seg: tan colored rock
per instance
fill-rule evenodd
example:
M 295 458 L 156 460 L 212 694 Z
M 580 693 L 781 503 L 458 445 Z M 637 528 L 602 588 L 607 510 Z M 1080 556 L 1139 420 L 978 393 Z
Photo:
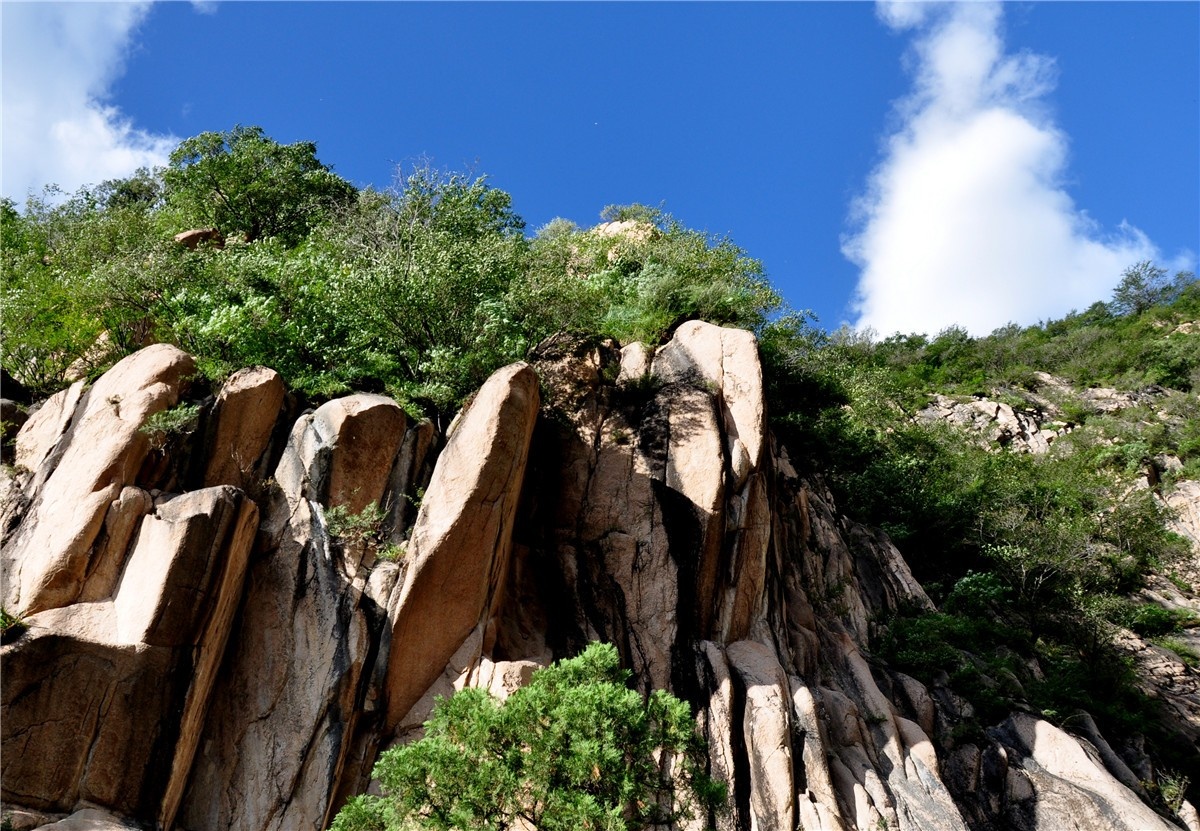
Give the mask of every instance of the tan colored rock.
M 84 391 L 83 382 L 77 382 L 66 389 L 52 395 L 31 415 L 18 433 L 14 464 L 32 471 L 37 471 L 66 430 Z
M 153 500 L 148 492 L 140 488 L 127 485 L 108 507 L 101 531 L 95 544 L 96 548 L 94 558 L 98 566 L 88 580 L 80 594 L 79 601 L 90 601 L 107 599 L 113 596 L 126 562 L 126 555 L 134 535 L 141 525 L 143 517 L 153 509 Z
M 92 557 L 92 545 L 102 526 L 106 512 L 123 487 L 133 484 L 148 449 L 148 439 L 138 431 L 150 416 L 177 404 L 185 380 L 196 371 L 192 357 L 172 346 L 159 343 L 126 358 L 110 369 L 78 403 L 68 434 L 59 441 L 66 446 L 53 472 L 46 478 L 37 497 L 4 554 L 5 573 L 4 606 L 29 613 L 68 604 L 80 596 L 89 575 L 99 567 Z
M 1180 657 L 1171 651 L 1148 642 L 1130 632 L 1120 631 L 1114 640 L 1117 648 L 1132 659 L 1137 673 L 1136 684 L 1143 692 L 1158 703 L 1158 717 L 1171 728 L 1171 732 L 1200 747 L 1200 674 L 1188 667 Z
M 729 457 L 735 473 L 735 483 L 740 489 L 744 475 L 762 462 L 766 436 L 765 404 L 762 392 L 762 372 L 756 339 L 752 333 L 745 330 L 720 327 L 701 321 L 688 321 L 681 325 L 670 342 L 659 350 L 653 362 L 653 374 L 666 382 L 696 382 L 719 393 L 722 402 Z
M 665 482 L 668 488 L 684 496 L 691 504 L 698 530 L 695 541 L 696 571 L 696 597 L 700 600 L 697 609 L 701 634 L 708 635 L 713 631 L 713 619 L 718 613 L 716 601 L 721 577 L 722 553 L 725 535 L 725 490 L 726 470 L 722 437 L 713 400 L 707 393 L 694 389 L 683 388 L 672 392 L 669 397 L 668 414 L 669 439 L 665 470 Z
M 935 395 L 932 403 L 917 414 L 917 418 L 929 422 L 942 421 L 978 435 L 981 445 L 993 449 L 997 444 L 1021 452 L 1040 454 L 1049 453 L 1050 445 L 1059 434 L 1051 429 L 1044 430 L 1038 420 L 1028 413 L 1015 411 L 1011 405 L 986 399 L 974 399 L 967 401 L 959 401 L 949 396 Z M 1044 400 L 1034 396 L 1030 397 L 1039 402 Z
M 56 822 L 40 826 L 38 831 L 139 831 L 140 826 L 136 823 L 128 822 L 103 810 L 92 808 L 87 808 L 76 812 L 65 818 Z
M 761 365 L 753 333 L 690 320 L 679 327 L 671 341 L 659 350 L 653 362 L 653 374 L 664 383 L 692 385 L 713 395 L 718 403 L 729 482 L 726 529 L 733 541 L 724 563 L 723 573 L 715 578 L 710 552 L 701 561 L 698 598 L 716 605 L 716 622 L 711 634 L 719 640 L 731 641 L 746 637 L 761 608 L 766 571 L 766 561 L 770 532 L 770 513 L 762 474 L 767 444 Z M 711 632 L 705 620 L 700 633 L 707 636 Z
M 471 402 L 439 458 L 416 521 L 408 550 L 409 567 L 401 591 L 391 636 L 388 677 L 388 725 L 394 725 L 413 706 L 470 632 L 495 611 L 508 565 L 514 519 L 540 399 L 536 374 L 525 364 L 515 364 L 495 372 Z
M 275 477 L 290 499 L 301 497 L 317 500 L 327 507 L 344 506 L 350 514 L 359 514 L 369 505 L 380 501 L 405 434 L 407 419 L 402 408 L 393 400 L 384 396 L 359 393 L 327 402 L 310 415 L 300 419 L 293 428 L 290 442 L 296 448 L 281 459 Z
M 236 371 L 223 385 L 218 395 L 212 418 L 215 422 L 215 430 L 208 448 L 208 458 L 203 480 L 205 487 L 227 484 L 245 489 L 255 480 L 261 478 L 260 465 L 267 448 L 284 400 L 286 390 L 282 377 L 273 370 L 262 366 Z
M 436 431 L 430 419 L 424 419 L 407 430 L 393 466 L 384 500 L 387 513 L 387 521 L 392 530 L 389 542 L 399 544 L 405 541 L 431 472 L 428 462 L 434 448 Z
M 797 811 L 798 827 L 806 829 L 812 828 L 842 831 L 846 828 L 827 756 L 829 742 L 823 726 L 825 721 L 822 703 L 815 693 L 799 677 L 789 677 L 789 685 L 792 690 L 792 715 L 794 722 L 793 730 L 802 736 L 801 760 L 805 789 L 797 793 Z
M 13 831 L 34 831 L 66 817 L 65 815 L 58 813 L 48 813 L 30 810 L 22 806 L 3 805 L 3 820 L 9 823 Z
M 698 659 L 698 675 L 705 683 L 705 687 L 711 691 L 700 713 L 699 729 L 707 744 L 711 776 L 718 781 L 733 783 L 737 776 L 738 762 L 734 748 L 735 737 L 741 735 L 742 726 L 734 723 L 735 695 L 733 681 L 723 647 L 711 641 L 701 641 Z M 729 815 L 718 819 L 718 827 L 723 831 L 744 827 L 738 806 L 733 800 Z
M 358 703 L 372 647 L 363 592 L 369 586 L 356 561 L 346 561 L 329 536 L 323 508 L 343 504 L 352 514 L 380 502 L 404 435 L 405 418 L 397 403 L 381 396 L 355 395 L 332 401 L 296 421 L 274 476 L 280 486 L 262 520 L 265 549 L 252 565 L 238 628 L 231 636 L 233 650 L 214 689 L 210 709 L 222 717 L 206 721 L 179 811 L 179 824 L 189 828 L 282 831 L 325 828 L 332 819 L 333 802 L 360 715 Z
M 225 487 L 178 496 L 145 522 L 174 526 L 174 534 L 142 532 L 115 599 L 55 608 L 30 616 L 26 634 L 0 650 L 2 666 L 3 800 L 43 810 L 70 810 L 84 800 L 129 816 L 151 816 L 161 809 L 168 826 L 172 791 L 182 786 L 208 696 L 241 595 L 242 580 L 255 532 L 256 508 L 241 492 Z
M 750 765 L 750 795 L 751 829 L 790 831 L 794 827 L 795 789 L 792 777 L 791 730 L 790 718 L 791 704 L 787 678 L 774 653 L 761 644 L 750 641 L 739 641 L 729 645 L 725 651 L 731 667 L 739 676 L 745 688 L 745 710 L 742 727 Z
M 1200 481 L 1184 480 L 1176 482 L 1174 488 L 1164 495 L 1164 501 L 1174 515 L 1167 521 L 1171 530 L 1187 539 L 1191 544 L 1195 561 L 1195 570 L 1200 571 Z
M 483 688 L 500 700 L 504 700 L 515 691 L 529 684 L 535 671 L 543 666 L 536 662 L 527 660 L 513 661 L 498 661 L 494 662 L 487 658 L 482 658 L 479 664 L 470 675 L 468 682 L 470 686 Z
M 79 604 L 102 614 L 64 615 L 65 607 L 46 611 L 28 618 L 29 630 L 18 640 L 0 649 L 0 728 L 4 748 L 0 789 L 4 801 L 41 810 L 69 811 L 82 800 L 89 800 L 127 814 L 134 814 L 144 799 L 154 800 L 163 787 L 161 779 L 170 764 L 170 715 L 183 694 L 170 649 L 116 645 L 111 603 Z
M 639 342 L 633 342 L 621 348 L 620 368 L 616 383 L 620 384 L 640 381 L 650 374 L 654 352 L 646 344 Z
M 676 532 L 691 539 L 700 537 L 694 506 L 682 494 L 663 487 L 669 442 L 669 392 L 663 391 L 646 404 L 639 424 L 630 424 L 620 412 L 606 412 L 593 398 L 584 403 L 570 430 L 555 435 L 555 469 L 538 471 L 544 478 L 531 482 L 530 491 L 552 495 L 545 520 L 555 559 L 566 583 L 582 599 L 570 605 L 576 616 L 572 623 L 591 640 L 599 639 L 628 645 L 628 659 L 639 687 L 645 690 L 669 687 L 672 668 L 672 651 L 680 614 L 691 616 L 696 610 L 680 606 L 679 568 L 673 556 L 668 521 L 677 522 Z M 689 542 L 681 545 L 679 556 L 697 556 Z
M 639 242 L 648 240 L 659 233 L 651 223 L 639 220 L 618 220 L 603 223 L 593 228 L 590 232 L 603 237 L 624 237 Z
M 1079 395 L 1080 399 L 1089 407 L 1099 413 L 1111 413 L 1134 406 L 1138 403 L 1137 396 L 1110 388 L 1090 388 L 1082 391 Z
M 772 513 L 766 490 L 766 472 L 755 468 L 740 492 L 728 498 L 727 530 L 733 531 L 732 555 L 727 575 L 724 602 L 719 619 L 718 630 L 723 639 L 732 639 L 751 635 L 754 626 L 766 623 L 760 618 L 766 601 L 769 545 L 772 531 Z
M 1099 828 L 1128 831 L 1170 831 L 1176 828 L 1144 804 L 1089 754 L 1077 739 L 1045 721 L 1025 714 L 1014 714 L 1002 727 L 1003 742 L 1020 758 L 1019 767 L 1010 770 L 1013 784 L 1011 811 L 1032 812 L 1033 822 L 1027 827 L 1068 831 L 1088 831 Z
M 223 248 L 225 240 L 217 228 L 197 228 L 176 233 L 173 238 L 175 242 L 186 247 L 191 250 L 195 250 L 203 243 L 210 242 L 217 248 Z

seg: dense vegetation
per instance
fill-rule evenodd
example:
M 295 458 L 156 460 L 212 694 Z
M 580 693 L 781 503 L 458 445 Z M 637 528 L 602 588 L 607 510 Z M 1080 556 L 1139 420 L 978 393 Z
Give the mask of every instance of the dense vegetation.
M 671 823 L 717 810 L 725 803 L 725 789 L 703 773 L 703 751 L 687 704 L 660 690 L 646 698 L 628 687 L 628 672 L 621 669 L 615 646 L 593 643 L 579 655 L 535 672 L 530 683 L 502 702 L 480 689 L 468 688 L 437 704 L 421 740 L 384 752 L 373 773 L 383 787 L 384 797 L 357 796 L 339 814 L 332 831 L 389 831 L 406 828 L 481 830 L 526 827 L 556 831 L 629 831 Z M 674 765 L 663 765 L 664 754 L 675 759 Z
M 976 707 L 966 737 L 1020 706 L 1063 721 L 1082 708 L 1107 725 L 1148 735 L 1153 751 L 1200 783 L 1195 757 L 1157 726 L 1154 705 L 1136 690 L 1130 662 L 1112 646 L 1116 627 L 1131 629 L 1197 662 L 1174 635 L 1197 622 L 1134 598 L 1152 572 L 1188 585 L 1196 576 L 1183 571 L 1184 542 L 1165 530 L 1162 503 L 1138 481 L 1152 468 L 1161 490 L 1177 479 L 1200 479 L 1200 331 L 1200 286 L 1191 274 L 1169 275 L 1149 262 L 1131 266 L 1110 301 L 1032 327 L 1008 326 L 977 339 L 960 329 L 879 339 L 850 331 L 823 332 L 806 315 L 787 312 L 757 263 L 729 241 L 687 229 L 662 212 L 640 206 L 606 208 L 603 219 L 621 223 L 587 231 L 559 219 L 529 236 L 508 195 L 479 178 L 417 166 L 389 191 L 357 190 L 318 161 L 313 144 L 278 145 L 253 127 L 184 141 L 164 171 L 142 171 L 129 179 L 0 206 L 4 330 L 0 366 L 39 396 L 91 375 L 153 339 L 175 342 L 196 356 L 203 374 L 216 382 L 238 367 L 263 363 L 280 371 L 295 390 L 316 400 L 354 389 L 386 391 L 414 412 L 445 419 L 496 367 L 527 356 L 547 337 L 562 332 L 660 344 L 681 321 L 697 318 L 756 330 L 762 346 L 773 426 L 800 467 L 825 476 L 843 512 L 887 529 L 939 607 L 936 613 L 911 612 L 880 623 L 875 658 L 930 683 L 941 676 Z M 936 392 L 963 397 L 985 395 L 1072 426 L 1044 456 L 982 446 L 977 437 L 914 417 Z M 1037 372 L 1052 372 L 1076 390 L 1099 385 L 1144 392 L 1139 405 L 1104 414 L 1077 396 L 1050 388 Z M 195 248 L 174 242 L 174 234 L 194 227 L 215 229 Z
M 1117 734 L 1145 734 L 1159 760 L 1180 774 L 1175 784 L 1200 781 L 1195 750 L 1159 724 L 1157 705 L 1138 690 L 1132 661 L 1114 647 L 1113 636 L 1121 626 L 1172 650 L 1193 667 L 1200 657 L 1175 636 L 1200 622 L 1194 616 L 1136 599 L 1149 574 L 1163 575 L 1190 594 L 1197 578 L 1186 541 L 1166 530 L 1166 512 L 1145 479 L 1150 472 L 1164 493 L 1179 479 L 1200 479 L 1200 330 L 1186 324 L 1200 320 L 1200 285 L 1189 272 L 1169 277 L 1148 262 L 1128 269 L 1111 302 L 1032 327 L 1008 326 L 977 339 L 954 327 L 935 336 L 896 336 L 880 341 L 848 331 L 823 333 L 799 319 L 765 327 L 761 341 L 768 361 L 775 430 L 810 472 L 823 472 L 844 512 L 888 531 L 939 608 L 935 613 L 916 610 L 881 623 L 875 656 L 929 684 L 942 679 L 973 704 L 977 718 L 961 727 L 965 742 L 1018 707 L 1061 722 L 1083 709 Z M 968 431 L 915 417 L 936 391 L 967 401 L 984 395 L 1068 429 L 1045 455 L 1031 455 L 984 442 Z M 1108 414 L 1088 405 L 1080 390 L 1101 385 L 1141 393 L 1136 405 Z M 1056 387 L 1037 371 L 1053 373 L 1072 388 Z
M 556 220 L 529 239 L 508 195 L 480 179 L 419 166 L 391 191 L 356 190 L 317 161 L 313 144 L 278 145 L 253 127 L 205 134 L 182 143 L 167 169 L 84 189 L 64 200 L 34 198 L 19 212 L 11 202 L 1 204 L 6 332 L 0 363 L 9 374 L 41 395 L 62 387 L 73 374 L 94 372 L 152 339 L 175 342 L 196 356 L 204 374 L 215 380 L 242 366 L 265 364 L 282 373 L 294 389 L 320 399 L 353 389 L 386 390 L 415 411 L 445 416 L 497 367 L 526 356 L 545 337 L 562 331 L 659 343 L 678 322 L 695 317 L 750 327 L 761 325 L 780 300 L 762 277 L 761 266 L 729 242 L 686 229 L 664 213 L 640 207 L 607 209 L 605 217 L 628 222 L 627 233 L 601 234 Z M 218 233 L 193 249 L 172 241 L 174 233 L 210 227 Z

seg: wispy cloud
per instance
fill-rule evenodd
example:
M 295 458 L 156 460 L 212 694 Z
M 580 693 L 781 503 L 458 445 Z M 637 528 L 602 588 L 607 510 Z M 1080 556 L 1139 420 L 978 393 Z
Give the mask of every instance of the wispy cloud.
M 2 7 L 3 71 L 3 101 L 2 194 L 18 201 L 47 184 L 57 184 L 66 191 L 131 173 L 140 166 L 163 165 L 178 139 L 137 129 L 109 100 L 112 83 L 121 76 L 134 31 L 146 16 L 151 3 L 4 3 Z
M 969 2 L 938 4 L 891 2 L 877 5 L 878 16 L 892 29 L 915 31 L 911 52 L 913 91 L 897 104 L 898 127 L 887 139 L 884 156 L 851 214 L 852 233 L 843 241 L 843 253 L 861 268 L 856 300 L 857 324 L 885 335 L 896 331 L 933 333 L 955 323 L 982 335 L 1008 322 L 1033 323 L 1105 299 L 1127 265 L 1159 254 L 1145 234 L 1128 224 L 1106 232 L 1077 207 L 1062 185 L 1069 141 L 1049 116 L 1044 100 L 1055 84 L 1056 68 L 1051 58 L 1030 54 L 1006 54 L 1002 36 L 1002 9 L 998 3 Z

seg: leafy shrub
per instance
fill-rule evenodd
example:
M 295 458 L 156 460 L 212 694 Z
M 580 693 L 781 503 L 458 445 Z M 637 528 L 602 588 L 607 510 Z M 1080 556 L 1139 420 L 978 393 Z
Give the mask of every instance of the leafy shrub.
M 28 628 L 23 615 L 12 613 L 0 606 L 0 643 L 8 643 L 20 637 Z
M 662 690 L 645 697 L 627 687 L 628 673 L 621 670 L 615 647 L 596 643 L 579 655 L 534 673 L 531 683 L 500 702 L 481 689 L 469 688 L 437 703 L 420 741 L 384 752 L 374 770 L 385 796 L 357 796 L 340 811 L 332 827 L 336 831 L 360 831 L 403 828 L 484 829 L 509 827 L 520 821 L 540 829 L 639 829 L 717 810 L 725 800 L 725 789 L 702 772 L 702 750 L 688 706 Z M 668 774 L 659 762 L 659 754 L 674 754 L 679 761 Z

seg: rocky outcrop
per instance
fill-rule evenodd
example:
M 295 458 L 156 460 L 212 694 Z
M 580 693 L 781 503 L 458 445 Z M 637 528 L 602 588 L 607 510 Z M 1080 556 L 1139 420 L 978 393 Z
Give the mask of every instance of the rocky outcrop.
M 660 349 L 559 337 L 489 379 L 442 437 L 383 396 L 353 394 L 300 414 L 275 373 L 259 367 L 233 375 L 172 450 L 151 453 L 139 425 L 188 394 L 189 358 L 171 347 L 153 346 L 121 363 L 89 390 L 78 384 L 43 404 L 21 429 L 15 451 L 23 465 L 4 484 L 5 604 L 27 613 L 28 629 L 2 646 L 3 801 L 31 828 L 57 822 L 135 823 L 182 829 L 322 829 L 349 795 L 366 790 L 378 751 L 416 735 L 435 698 L 471 684 L 504 697 L 546 664 L 600 639 L 616 644 L 639 689 L 667 688 L 690 702 L 708 746 L 710 773 L 729 783 L 730 808 L 686 827 L 746 830 L 1175 828 L 1177 818 L 1158 813 L 1138 773 L 1086 717 L 1072 720 L 1071 732 L 1020 712 L 965 739 L 957 729 L 972 711 L 947 688 L 926 686 L 871 659 L 871 640 L 889 614 L 934 606 L 887 535 L 843 518 L 819 475 L 800 475 L 768 433 L 757 344 L 748 332 L 690 321 Z M 987 433 L 1002 425 L 1034 452 L 1039 432 L 1009 413 L 968 403 L 959 415 Z M 1182 690 L 1193 677 L 1173 664 L 1161 682 Z
M 204 487 L 225 484 L 245 489 L 252 488 L 267 475 L 264 464 L 269 458 L 267 451 L 284 403 L 286 391 L 282 377 L 276 371 L 263 367 L 255 367 L 236 371 L 223 385 L 216 399 L 211 418 L 213 425 L 211 438 L 206 442 L 208 454 L 203 475 Z
M 1042 423 L 1035 412 L 1015 410 L 1010 404 L 982 398 L 960 401 L 948 396 L 936 395 L 931 404 L 917 414 L 919 419 L 932 422 L 941 421 L 957 428 L 968 430 L 978 435 L 985 446 L 999 445 L 1019 451 L 1040 454 L 1048 452 L 1053 441 L 1069 429 L 1065 422 Z
M 242 613 L 232 636 L 236 646 L 212 695 L 211 709 L 222 717 L 207 720 L 178 814 L 181 826 L 193 829 L 294 829 L 323 827 L 354 728 L 359 689 L 371 645 L 359 561 L 354 550 L 338 548 L 330 536 L 324 510 L 340 506 L 355 514 L 380 501 L 406 428 L 405 414 L 395 402 L 380 396 L 356 395 L 330 402 L 297 420 L 274 475 L 278 487 L 270 496 L 260 533 L 259 551 L 248 575 Z
M 1164 496 L 1163 501 L 1172 513 L 1169 519 L 1171 529 L 1189 542 L 1195 555 L 1196 567 L 1200 571 L 1200 481 L 1184 480 L 1176 483 Z
M 84 394 L 72 386 L 44 418 L 32 418 L 18 436 L 17 462 L 35 473 L 30 489 L 31 506 L 16 533 L 5 541 L 3 560 L 3 601 L 6 608 L 30 614 L 70 604 L 86 590 L 88 579 L 100 564 L 91 556 L 110 504 L 126 485 L 133 485 L 149 448 L 148 438 L 139 431 L 149 417 L 178 403 L 185 379 L 196 371 L 192 357 L 169 345 L 155 345 L 122 360 Z
M 210 227 L 185 230 L 174 235 L 174 241 L 190 250 L 195 250 L 205 243 L 209 243 L 218 248 L 223 248 L 225 243 L 224 237 L 218 229 Z
M 215 487 L 164 500 L 145 518 L 111 598 L 53 608 L 26 617 L 27 632 L 2 650 L 3 800 L 42 810 L 69 811 L 81 803 L 100 804 L 125 815 L 160 820 L 169 825 L 178 789 L 172 772 L 188 768 L 241 593 L 244 572 L 257 523 L 257 509 L 240 491 Z
M 485 652 L 491 651 L 488 635 L 505 589 L 515 516 L 530 442 L 539 407 L 538 378 L 526 364 L 515 364 L 494 374 L 457 418 L 431 479 L 408 546 L 406 574 L 390 618 L 387 688 L 387 728 L 394 729 L 422 696 L 474 630 L 480 629 L 484 639 L 478 647 Z

